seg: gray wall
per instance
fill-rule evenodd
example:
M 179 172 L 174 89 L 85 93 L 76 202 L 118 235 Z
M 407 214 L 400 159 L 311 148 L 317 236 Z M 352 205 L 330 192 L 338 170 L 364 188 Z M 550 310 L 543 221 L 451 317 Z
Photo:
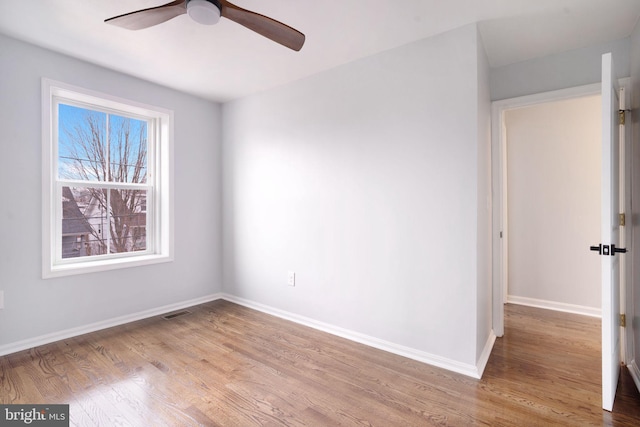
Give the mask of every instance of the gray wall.
M 40 336 L 132 314 L 213 294 L 221 290 L 221 194 L 220 131 L 221 109 L 219 105 L 152 84 L 5 37 L 0 35 L 0 124 L 2 130 L 0 164 L 0 290 L 4 291 L 5 307 L 0 313 L 0 347 Z M 175 195 L 175 262 L 46 280 L 41 279 L 41 178 L 41 77 L 49 78 L 117 96 L 173 110 L 175 115 Z
M 265 305 L 461 363 L 474 365 L 490 334 L 490 203 L 488 70 L 476 29 L 473 25 L 342 66 L 268 92 L 223 105 L 224 146 L 224 291 Z M 296 271 L 296 287 L 287 287 L 287 270 Z
M 603 53 L 612 52 L 619 77 L 629 77 L 629 57 L 630 39 L 624 39 L 610 42 L 575 50 L 491 69 L 490 83 L 492 100 L 506 99 L 595 83 L 601 82 L 601 58 Z

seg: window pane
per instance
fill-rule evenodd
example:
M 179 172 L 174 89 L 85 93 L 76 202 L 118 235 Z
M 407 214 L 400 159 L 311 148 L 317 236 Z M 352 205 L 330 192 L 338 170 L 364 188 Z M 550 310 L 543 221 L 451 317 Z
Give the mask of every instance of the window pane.
M 111 244 L 110 248 L 112 253 L 128 252 L 146 250 L 146 241 L 147 219 L 146 207 L 147 203 L 147 190 L 121 190 L 112 189 L 110 192 L 110 230 Z
M 83 257 L 107 253 L 107 238 L 105 234 L 107 225 L 106 194 L 99 189 L 80 187 L 65 187 L 62 190 L 62 258 Z
M 109 115 L 109 135 L 110 155 L 111 181 L 116 182 L 142 183 L 146 182 L 147 168 L 147 122 L 135 119 L 114 115 Z
M 106 125 L 107 115 L 100 112 L 64 104 L 58 104 L 58 174 L 60 178 L 77 180 L 104 181 L 108 175 L 106 167 L 107 157 Z

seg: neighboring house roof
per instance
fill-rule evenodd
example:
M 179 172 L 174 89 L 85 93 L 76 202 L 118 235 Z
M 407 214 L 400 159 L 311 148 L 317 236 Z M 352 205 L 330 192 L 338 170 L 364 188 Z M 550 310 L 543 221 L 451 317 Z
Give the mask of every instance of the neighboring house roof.
M 129 224 L 129 226 L 134 227 L 146 227 L 146 212 L 136 212 L 138 213 L 131 214 Z
M 83 235 L 91 233 L 91 228 L 85 217 L 81 212 L 70 188 L 66 186 L 62 188 L 63 204 L 62 235 Z

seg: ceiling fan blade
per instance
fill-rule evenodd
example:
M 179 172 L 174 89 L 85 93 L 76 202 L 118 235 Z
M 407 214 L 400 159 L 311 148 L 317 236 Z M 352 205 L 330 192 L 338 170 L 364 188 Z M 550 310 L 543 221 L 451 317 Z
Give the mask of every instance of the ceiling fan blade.
M 221 0 L 221 16 L 231 20 L 265 37 L 296 51 L 300 50 L 304 44 L 305 40 L 305 35 L 297 30 L 271 18 L 265 16 L 239 7 L 225 0 Z
M 132 30 L 137 30 L 147 28 L 167 21 L 187 12 L 186 6 L 187 0 L 176 0 L 167 4 L 160 6 L 141 10 L 106 19 L 105 22 L 113 25 Z

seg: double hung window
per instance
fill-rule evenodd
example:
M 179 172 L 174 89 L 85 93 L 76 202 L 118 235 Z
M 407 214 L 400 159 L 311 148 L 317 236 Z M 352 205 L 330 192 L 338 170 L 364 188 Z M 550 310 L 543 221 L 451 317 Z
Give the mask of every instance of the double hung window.
M 44 175 L 43 208 L 43 277 L 50 277 L 167 261 L 171 259 L 170 142 L 172 114 L 168 111 L 50 81 L 43 80 L 43 169 Z

